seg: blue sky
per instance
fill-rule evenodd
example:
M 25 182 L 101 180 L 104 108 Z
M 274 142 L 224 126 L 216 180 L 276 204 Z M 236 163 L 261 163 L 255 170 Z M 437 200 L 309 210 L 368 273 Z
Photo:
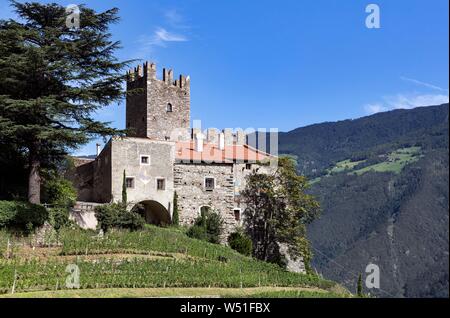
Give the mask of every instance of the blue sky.
M 120 9 L 121 22 L 111 29 L 114 38 L 122 42 L 123 48 L 117 55 L 122 59 L 138 58 L 156 62 L 160 73 L 163 67 L 173 68 L 176 76 L 180 73 L 191 75 L 191 119 L 202 119 L 202 127 L 277 128 L 284 131 L 315 123 L 361 117 L 375 112 L 448 102 L 449 86 L 448 0 L 391 0 L 381 1 L 299 0 L 285 1 L 265 0 L 253 1 L 225 0 L 142 1 L 84 0 L 85 4 L 98 10 L 116 7 Z M 124 128 L 125 104 L 110 106 L 98 114 L 96 118 L 113 122 L 112 126 Z M 366 6 L 371 3 L 379 4 L 381 14 L 381 29 L 366 29 Z M 95 154 L 95 141 L 76 150 L 76 154 Z M 5 0 L 0 0 L 0 18 L 12 17 Z M 66 6 L 75 1 L 55 1 Z

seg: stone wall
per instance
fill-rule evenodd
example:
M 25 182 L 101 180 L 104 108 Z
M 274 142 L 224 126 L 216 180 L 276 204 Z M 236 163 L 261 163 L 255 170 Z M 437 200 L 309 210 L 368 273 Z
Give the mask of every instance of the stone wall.
M 174 81 L 173 76 L 173 70 L 163 69 L 163 80 L 156 79 L 156 64 L 146 62 L 143 66 L 139 66 L 128 73 L 127 90 L 133 93 L 127 97 L 126 116 L 126 127 L 135 132 L 128 136 L 145 137 L 157 140 L 174 140 L 173 134 L 174 130 L 180 129 L 183 131 L 181 139 L 189 138 L 190 114 L 190 78 L 180 75 L 178 80 Z M 172 109 L 168 112 L 168 105 Z
M 111 186 L 112 178 L 111 174 L 112 160 L 112 151 L 111 147 L 112 140 L 110 140 L 105 146 L 95 161 L 95 168 L 93 176 L 94 181 L 93 192 L 93 200 L 79 200 L 82 201 L 90 201 L 102 203 L 108 203 L 112 201 L 111 190 Z
M 174 169 L 174 182 L 175 190 L 178 195 L 178 206 L 180 218 L 180 223 L 184 225 L 191 225 L 200 214 L 200 208 L 203 206 L 208 206 L 215 212 L 220 214 L 224 221 L 224 240 L 233 231 L 237 223 L 235 219 L 233 211 L 234 205 L 234 187 L 233 164 L 190 164 L 176 163 Z M 211 177 L 215 178 L 215 187 L 213 191 L 206 191 L 204 185 L 205 177 Z
M 90 201 L 94 200 L 93 187 L 94 187 L 93 182 L 94 183 L 93 179 L 95 166 L 95 159 L 77 158 L 73 158 L 74 167 L 65 173 L 65 177 L 72 182 L 74 186 L 77 190 L 77 200 L 84 201 Z
M 113 201 L 121 201 L 122 195 L 123 175 L 124 169 L 126 172 L 126 176 L 134 178 L 134 188 L 127 188 L 127 198 L 130 205 L 145 201 L 151 200 L 159 202 L 172 215 L 173 196 L 174 192 L 173 184 L 174 182 L 173 169 L 175 158 L 175 146 L 173 142 L 159 141 L 150 140 L 145 138 L 128 138 L 113 138 L 112 143 L 112 187 L 111 192 L 113 197 Z M 165 179 L 165 190 L 158 190 L 156 185 L 158 177 Z M 141 156 L 149 156 L 149 164 L 142 164 L 141 160 Z

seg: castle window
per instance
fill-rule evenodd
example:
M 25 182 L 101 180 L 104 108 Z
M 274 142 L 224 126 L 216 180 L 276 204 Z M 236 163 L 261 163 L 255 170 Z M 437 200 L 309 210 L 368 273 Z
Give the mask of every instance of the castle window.
M 141 155 L 140 158 L 140 163 L 143 165 L 149 165 L 150 163 L 150 157 L 147 155 Z
M 128 177 L 125 179 L 126 187 L 127 188 L 134 188 L 134 178 L 132 177 Z
M 235 220 L 239 222 L 241 218 L 241 209 L 235 209 L 233 210 L 234 214 Z
M 211 212 L 212 210 L 210 206 L 201 206 L 200 209 L 200 215 L 205 215 Z
M 215 187 L 215 179 L 211 177 L 206 177 L 204 182 L 204 186 L 206 191 L 213 191 Z
M 165 190 L 165 179 L 163 178 L 158 178 L 157 181 L 157 190 Z
M 250 164 L 246 164 L 245 168 L 248 170 L 251 170 L 252 165 Z
M 173 112 L 173 108 L 171 103 L 168 103 L 166 107 L 166 112 Z

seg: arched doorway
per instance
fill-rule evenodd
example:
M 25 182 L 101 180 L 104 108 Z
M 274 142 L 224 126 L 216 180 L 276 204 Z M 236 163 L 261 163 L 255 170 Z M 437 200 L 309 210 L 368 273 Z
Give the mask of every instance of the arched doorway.
M 169 211 L 161 204 L 159 202 L 152 200 L 145 200 L 147 201 L 142 201 L 135 205 L 132 210 L 142 215 L 147 223 L 156 225 L 161 226 L 168 225 L 171 223 L 171 219 Z

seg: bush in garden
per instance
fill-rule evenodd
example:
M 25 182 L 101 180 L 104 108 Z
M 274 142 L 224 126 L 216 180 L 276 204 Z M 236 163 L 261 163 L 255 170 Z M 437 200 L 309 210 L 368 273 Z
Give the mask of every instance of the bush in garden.
M 16 214 L 16 202 L 14 201 L 0 201 L 0 228 L 6 227 L 14 218 Z
M 239 230 L 231 234 L 228 238 L 228 240 L 229 246 L 233 249 L 242 254 L 248 256 L 252 255 L 253 248 L 253 244 L 251 239 L 241 231 Z
M 129 230 L 135 231 L 143 229 L 145 224 L 145 221 L 143 217 L 137 213 L 125 209 L 125 210 L 118 214 L 118 215 L 115 227 L 126 229 L 131 229 Z
M 53 205 L 57 207 L 63 207 L 68 208 L 73 207 L 76 201 L 77 195 L 76 190 L 73 185 L 69 180 L 59 177 L 55 177 L 45 181 L 43 188 L 43 201 L 49 204 Z
M 13 228 L 19 230 L 29 233 L 35 228 L 41 226 L 49 217 L 47 209 L 41 205 L 31 204 L 27 202 L 17 201 L 0 201 L 0 228 L 5 227 Z
M 204 240 L 216 244 L 220 243 L 220 237 L 222 233 L 223 229 L 223 221 L 219 214 L 212 212 L 202 212 L 202 215 L 196 219 L 194 224 L 187 232 L 188 237 Z
M 49 211 L 49 221 L 50 223 L 54 228 L 56 230 L 72 225 L 73 223 L 69 218 L 69 209 L 60 207 L 57 207 L 48 209 Z
M 127 210 L 124 204 L 118 203 L 112 203 L 99 206 L 95 207 L 95 215 L 97 219 L 99 227 L 105 232 L 113 228 L 118 228 L 134 230 L 138 230 L 144 227 L 145 222 L 142 216 L 135 212 Z
M 191 238 L 207 241 L 208 236 L 207 235 L 206 229 L 204 226 L 194 225 L 193 226 L 189 228 L 186 234 Z

